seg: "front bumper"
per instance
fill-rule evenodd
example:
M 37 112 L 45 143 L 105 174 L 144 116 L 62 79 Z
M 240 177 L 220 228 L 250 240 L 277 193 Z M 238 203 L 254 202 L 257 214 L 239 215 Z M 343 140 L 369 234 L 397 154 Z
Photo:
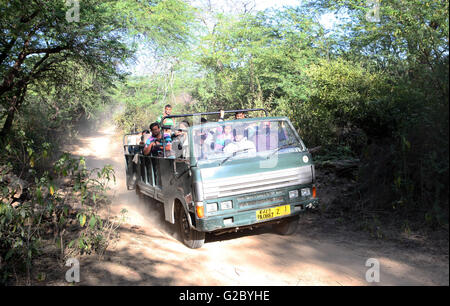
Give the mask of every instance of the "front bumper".
M 260 225 L 266 223 L 296 216 L 309 209 L 314 209 L 318 207 L 319 203 L 319 198 L 312 198 L 307 200 L 293 201 L 289 203 L 285 202 L 281 203 L 265 205 L 256 207 L 239 209 L 233 211 L 225 212 L 225 211 L 215 215 L 196 220 L 196 230 L 203 232 L 211 232 L 219 230 Z M 257 211 L 262 209 L 278 207 L 285 205 L 290 205 L 290 214 L 263 220 L 257 220 L 256 213 Z

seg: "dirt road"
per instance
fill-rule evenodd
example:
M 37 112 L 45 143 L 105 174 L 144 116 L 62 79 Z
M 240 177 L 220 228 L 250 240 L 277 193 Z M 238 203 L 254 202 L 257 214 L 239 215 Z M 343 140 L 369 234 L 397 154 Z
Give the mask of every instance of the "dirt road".
M 176 239 L 173 228 L 164 222 L 161 217 L 138 199 L 134 192 L 126 190 L 125 181 L 123 153 L 120 136 L 116 134 L 114 127 L 110 125 L 89 136 L 82 136 L 73 148 L 72 153 L 86 157 L 88 167 L 101 167 L 106 164 L 112 164 L 116 172 L 117 182 L 112 188 L 113 210 L 117 214 L 123 207 L 128 210 L 128 222 L 120 230 L 120 240 L 107 253 L 104 259 L 100 261 L 94 257 L 81 257 L 81 285 L 337 285 L 449 285 L 448 247 L 447 254 L 397 245 L 392 242 L 372 239 L 364 232 L 358 233 L 342 230 L 317 215 L 306 215 L 301 219 L 298 231 L 292 236 L 280 236 L 273 233 L 270 227 L 260 229 L 256 231 L 223 235 L 218 237 L 207 235 L 205 244 L 201 249 L 193 250 L 186 247 Z M 366 261 L 370 258 L 376 258 L 380 265 L 380 282 L 367 283 L 366 278 Z

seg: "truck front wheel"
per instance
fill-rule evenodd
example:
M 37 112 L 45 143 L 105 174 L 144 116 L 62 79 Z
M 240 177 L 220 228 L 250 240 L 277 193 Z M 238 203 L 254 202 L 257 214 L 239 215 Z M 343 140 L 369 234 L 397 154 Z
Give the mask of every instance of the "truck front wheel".
M 184 244 L 190 248 L 194 249 L 202 247 L 204 243 L 205 239 L 205 233 L 197 231 L 191 228 L 189 224 L 188 217 L 184 209 L 180 203 L 176 207 L 176 220 L 181 240 Z
M 272 225 L 275 232 L 281 235 L 291 235 L 297 231 L 299 218 L 297 215 L 297 217 L 284 219 L 280 223 Z

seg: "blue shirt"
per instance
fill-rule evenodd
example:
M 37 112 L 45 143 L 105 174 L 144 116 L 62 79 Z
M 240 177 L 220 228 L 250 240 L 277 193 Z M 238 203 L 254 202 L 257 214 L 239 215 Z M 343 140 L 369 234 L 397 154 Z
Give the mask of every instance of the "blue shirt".
M 147 147 L 152 143 L 158 141 L 162 142 L 163 140 L 162 138 L 159 139 L 155 137 L 152 136 L 148 138 L 145 144 L 145 147 Z M 169 134 L 164 134 L 164 143 L 167 144 L 169 144 L 173 141 L 172 140 Z M 152 153 L 155 154 L 156 154 L 163 151 L 163 147 L 161 146 L 160 146 L 157 151 L 153 149 L 152 148 Z

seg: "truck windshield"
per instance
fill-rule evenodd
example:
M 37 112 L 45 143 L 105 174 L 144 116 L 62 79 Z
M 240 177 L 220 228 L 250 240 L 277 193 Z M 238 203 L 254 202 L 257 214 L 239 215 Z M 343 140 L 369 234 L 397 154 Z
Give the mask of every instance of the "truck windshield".
M 218 161 L 223 161 L 231 158 L 234 159 L 249 158 L 257 156 L 268 156 L 276 153 L 299 152 L 305 150 L 304 146 L 293 131 L 289 123 L 285 120 L 281 120 L 239 121 L 219 122 L 212 124 L 201 125 L 193 128 L 193 136 L 194 156 L 199 162 Z

